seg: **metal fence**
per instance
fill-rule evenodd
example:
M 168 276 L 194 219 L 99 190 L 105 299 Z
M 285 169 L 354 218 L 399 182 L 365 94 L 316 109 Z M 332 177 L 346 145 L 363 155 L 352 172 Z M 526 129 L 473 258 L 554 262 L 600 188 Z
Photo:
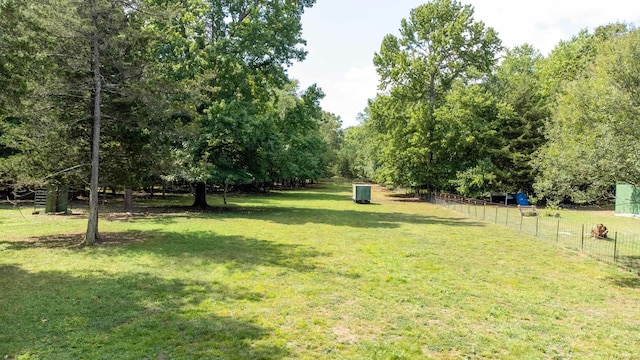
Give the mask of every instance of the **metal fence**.
M 507 205 L 494 203 L 447 194 L 432 193 L 427 196 L 429 202 L 460 212 L 467 216 L 489 222 L 503 225 L 518 232 L 554 242 L 563 247 L 574 250 L 583 252 L 602 261 L 614 263 L 635 272 L 640 272 L 640 235 L 610 229 L 605 238 L 592 237 L 591 230 L 597 224 L 589 224 L 566 220 L 559 217 L 543 216 L 523 216 L 517 205 Z

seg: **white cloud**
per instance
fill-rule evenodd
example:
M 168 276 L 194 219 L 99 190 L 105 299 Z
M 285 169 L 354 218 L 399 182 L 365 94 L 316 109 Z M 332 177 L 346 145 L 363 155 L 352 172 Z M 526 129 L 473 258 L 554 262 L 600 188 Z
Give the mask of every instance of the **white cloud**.
M 326 94 L 326 96 L 322 103 L 323 109 L 341 116 L 344 127 L 352 126 L 357 124 L 356 120 L 358 113 L 362 112 L 367 105 L 367 100 L 376 96 L 378 83 L 378 77 L 373 65 L 368 65 L 364 66 L 351 68 L 339 78 L 333 81 L 329 81 L 323 88 Z
M 342 74 L 328 74 L 324 76 L 318 76 L 318 69 L 302 64 L 298 64 L 288 70 L 291 78 L 297 79 L 300 83 L 300 88 L 303 89 L 315 83 L 323 90 L 326 96 L 321 102 L 323 110 L 333 113 L 341 117 L 344 127 L 352 126 L 357 124 L 357 115 L 364 110 L 367 105 L 367 100 L 376 96 L 378 83 L 378 76 L 373 65 L 354 66 L 350 68 Z
M 289 71 L 291 77 L 299 80 L 302 89 L 316 82 L 324 91 L 326 96 L 322 103 L 323 109 L 341 116 L 344 126 L 356 125 L 356 117 L 367 105 L 367 99 L 376 96 L 378 82 L 374 67 L 371 63 L 374 52 L 378 50 L 385 33 L 397 33 L 401 18 L 408 16 L 410 9 L 427 2 L 423 0 L 379 1 L 369 7 L 370 0 L 321 0 L 303 16 L 304 36 L 308 41 L 309 54 L 306 61 L 294 65 Z M 506 0 L 464 0 L 461 2 L 473 5 L 475 11 L 474 18 L 494 28 L 499 34 L 504 46 L 511 47 L 529 43 L 546 55 L 562 40 L 568 40 L 582 29 L 587 28 L 592 31 L 595 27 L 621 21 L 640 25 L 640 0 L 585 1 L 581 0 L 540 0 L 533 2 Z
M 546 55 L 562 40 L 568 40 L 582 29 L 586 28 L 592 31 L 595 27 L 615 22 L 637 22 L 640 18 L 640 2 L 633 0 L 582 1 L 539 0 L 535 3 L 525 3 L 506 0 L 470 0 L 469 3 L 473 5 L 475 12 L 474 17 L 497 30 L 505 46 L 511 47 L 527 43 L 531 44 Z

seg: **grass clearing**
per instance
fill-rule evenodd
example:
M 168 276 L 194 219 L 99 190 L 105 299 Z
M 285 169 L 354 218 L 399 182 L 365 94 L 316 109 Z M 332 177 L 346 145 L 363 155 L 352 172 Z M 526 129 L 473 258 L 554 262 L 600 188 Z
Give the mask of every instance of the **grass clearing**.
M 84 216 L 21 216 L 17 210 L 6 206 L 0 210 L 0 357 L 32 359 L 122 358 L 137 359 L 208 359 L 425 358 L 634 358 L 640 345 L 640 280 L 637 276 L 501 226 L 463 218 L 460 214 L 434 205 L 389 197 L 385 189 L 374 187 L 372 205 L 360 205 L 350 202 L 351 187 L 341 184 L 323 184 L 306 190 L 275 192 L 269 196 L 242 196 L 231 198 L 231 211 L 196 213 L 176 211 L 104 215 L 99 225 L 106 242 L 93 248 L 75 247 L 87 225 Z M 190 197 L 172 197 L 171 205 L 188 205 Z M 211 204 L 221 204 L 221 199 L 211 198 Z

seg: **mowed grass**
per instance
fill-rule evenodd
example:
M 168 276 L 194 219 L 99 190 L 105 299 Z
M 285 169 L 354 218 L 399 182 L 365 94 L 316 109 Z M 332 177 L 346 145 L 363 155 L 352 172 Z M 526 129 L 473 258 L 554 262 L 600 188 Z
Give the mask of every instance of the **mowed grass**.
M 276 192 L 268 196 L 240 196 L 232 198 L 229 211 L 194 213 L 175 209 L 142 209 L 134 214 L 104 214 L 99 226 L 105 242 L 96 247 L 76 247 L 87 224 L 84 216 L 34 216 L 23 208 L 22 214 L 8 205 L 0 210 L 0 358 L 9 359 L 419 359 L 497 358 L 506 359 L 574 359 L 637 358 L 640 345 L 640 280 L 638 276 L 497 225 L 464 218 L 458 213 L 429 204 L 388 197 L 387 191 L 374 186 L 372 205 L 358 205 L 350 201 L 351 189 L 348 184 L 321 184 L 305 190 Z M 189 204 L 188 196 L 172 198 L 172 205 Z M 219 198 L 211 198 L 210 203 L 220 204 Z

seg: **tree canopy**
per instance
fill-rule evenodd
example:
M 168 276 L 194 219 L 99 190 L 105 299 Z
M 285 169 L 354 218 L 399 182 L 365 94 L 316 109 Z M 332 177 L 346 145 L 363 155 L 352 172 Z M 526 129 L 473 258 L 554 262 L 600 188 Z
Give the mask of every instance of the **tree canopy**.
M 592 61 L 585 67 L 583 76 L 571 78 L 564 82 L 561 90 L 557 96 L 557 104 L 546 128 L 547 142 L 541 149 L 536 162 L 539 172 L 535 186 L 538 192 L 555 202 L 570 200 L 580 204 L 612 198 L 615 182 L 624 182 L 636 185 L 640 184 L 640 164 L 638 154 L 640 135 L 638 124 L 640 109 L 638 99 L 639 70 L 637 57 L 640 53 L 640 31 L 621 32 L 618 25 L 598 29 L 590 38 L 595 49 Z M 606 31 L 609 36 L 601 36 Z M 573 40 L 580 41 L 581 37 Z
M 3 184 L 15 187 L 63 182 L 82 189 L 89 184 L 93 210 L 99 188 L 108 187 L 128 191 L 164 180 L 191 183 L 197 188 L 194 206 L 206 206 L 206 185 L 225 188 L 248 185 L 265 190 L 276 181 L 300 184 L 327 175 L 337 146 L 339 120 L 324 114 L 318 102 L 325 94 L 315 85 L 302 90 L 287 76 L 286 67 L 305 58 L 300 20 L 305 9 L 313 5 L 313 0 L 246 1 L 156 0 L 48 0 L 36 6 L 21 0 L 0 1 L 0 85 L 10 90 L 0 94 L 0 172 Z M 97 206 L 90 216 L 89 243 L 97 237 Z
M 223 0 L 46 0 L 36 4 L 23 0 L 0 0 L 0 86 L 6 90 L 0 93 L 0 184 L 13 187 L 63 183 L 91 191 L 91 212 L 88 238 L 97 237 L 97 192 L 108 187 L 129 193 L 133 190 L 168 181 L 193 186 L 195 207 L 207 207 L 206 194 L 213 188 L 224 192 L 236 188 L 267 191 L 275 184 L 304 185 L 307 180 L 336 175 L 390 184 L 449 191 L 480 197 L 495 192 L 527 191 L 553 203 L 568 200 L 582 204 L 610 198 L 616 181 L 640 185 L 639 118 L 640 34 L 632 25 L 615 23 L 580 32 L 569 40 L 560 42 L 547 57 L 528 44 L 504 49 L 496 30 L 474 19 L 474 8 L 454 0 L 433 0 L 415 8 L 400 23 L 399 35 L 386 35 L 372 60 L 380 79 L 379 92 L 360 114 L 360 125 L 342 130 L 342 118 L 321 109 L 322 90 L 314 84 L 304 89 L 286 73 L 289 65 L 306 57 L 300 17 L 315 0 Z
M 375 178 L 380 181 L 409 184 L 415 186 L 438 188 L 447 186 L 449 179 L 459 168 L 455 151 L 447 146 L 446 124 L 436 114 L 437 109 L 443 105 L 456 83 L 467 84 L 477 81 L 495 64 L 500 47 L 500 41 L 495 31 L 483 23 L 473 19 L 473 7 L 450 0 L 436 0 L 420 6 L 412 10 L 409 18 L 401 21 L 400 38 L 388 34 L 383 40 L 379 53 L 375 54 L 373 60 L 380 78 L 380 89 L 386 91 L 370 102 L 369 107 L 371 126 L 379 135 L 381 150 L 381 170 Z
M 345 133 L 339 157 L 341 174 L 362 177 L 362 163 L 368 163 L 367 176 L 383 183 L 457 192 L 469 196 L 485 196 L 493 192 L 525 192 L 554 203 L 564 200 L 587 203 L 610 198 L 616 182 L 638 183 L 637 90 L 638 59 L 637 32 L 631 25 L 617 23 L 601 26 L 591 32 L 583 30 L 567 41 L 561 41 L 546 58 L 528 43 L 504 50 L 494 30 L 473 19 L 473 7 L 453 1 L 435 0 L 413 9 L 408 18 L 401 21 L 400 36 L 388 35 L 382 39 L 380 51 L 372 57 L 380 79 L 378 95 L 367 104 L 367 123 Z M 366 146 L 354 146 L 354 140 L 372 144 L 376 154 L 367 153 Z

